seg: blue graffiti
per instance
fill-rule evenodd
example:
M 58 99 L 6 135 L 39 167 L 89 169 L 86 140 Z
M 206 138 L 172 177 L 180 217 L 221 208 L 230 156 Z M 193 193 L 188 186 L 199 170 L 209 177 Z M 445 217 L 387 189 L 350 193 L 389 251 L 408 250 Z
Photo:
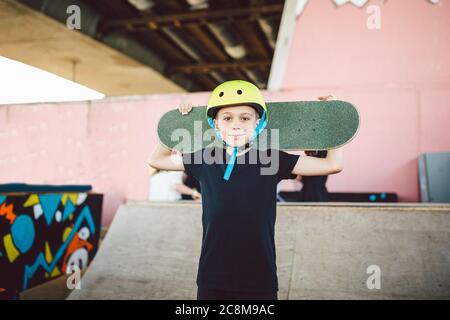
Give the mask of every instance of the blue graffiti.
M 43 212 L 43 214 L 48 225 L 50 225 L 53 219 L 60 202 L 62 195 L 60 194 L 40 194 L 42 195 L 38 195 L 39 199 Z
M 62 221 L 65 221 L 70 215 L 72 213 L 75 211 L 75 207 L 70 199 L 71 198 L 68 198 L 66 204 L 64 208 L 62 219 Z
M 71 241 L 80 228 L 84 220 L 86 221 L 91 232 L 92 235 L 96 232 L 95 225 L 90 211 L 87 206 L 82 209 L 80 214 L 77 218 L 71 231 L 69 235 L 65 241 L 58 250 L 50 264 L 46 260 L 44 254 L 41 252 L 38 256 L 35 261 L 32 265 L 25 265 L 24 276 L 23 290 L 27 289 L 28 285 L 28 282 L 34 275 L 40 266 L 46 271 L 50 273 L 54 269 L 56 265 L 63 255 Z
M 11 227 L 11 235 L 15 245 L 21 253 L 26 253 L 32 246 L 34 242 L 35 236 L 35 228 L 32 219 L 27 215 L 21 215 L 16 217 Z

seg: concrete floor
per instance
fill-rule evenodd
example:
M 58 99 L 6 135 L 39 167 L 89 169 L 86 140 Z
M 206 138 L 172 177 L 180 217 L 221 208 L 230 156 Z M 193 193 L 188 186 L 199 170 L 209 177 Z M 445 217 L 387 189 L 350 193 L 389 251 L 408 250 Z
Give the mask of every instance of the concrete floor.
M 450 299 L 450 205 L 398 204 L 374 204 L 335 203 L 331 204 L 284 204 L 278 206 L 276 231 L 277 261 L 280 290 L 278 299 Z M 195 279 L 201 243 L 201 208 L 199 204 L 185 203 L 163 203 L 133 202 L 120 207 L 102 246 L 88 271 L 82 279 L 82 289 L 73 291 L 68 299 L 195 299 L 196 291 Z M 367 268 L 375 265 L 381 269 L 381 288 L 369 290 L 367 286 Z

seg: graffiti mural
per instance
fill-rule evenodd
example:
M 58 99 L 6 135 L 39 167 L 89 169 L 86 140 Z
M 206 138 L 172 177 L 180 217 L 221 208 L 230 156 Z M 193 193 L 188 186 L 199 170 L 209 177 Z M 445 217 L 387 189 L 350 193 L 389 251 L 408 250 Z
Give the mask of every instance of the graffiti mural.
M 14 297 L 19 292 L 55 278 L 66 272 L 69 266 L 78 265 L 81 269 L 86 268 L 96 253 L 98 246 L 100 232 L 101 214 L 103 195 L 92 193 L 26 193 L 22 194 L 0 194 L 0 298 L 7 298 Z

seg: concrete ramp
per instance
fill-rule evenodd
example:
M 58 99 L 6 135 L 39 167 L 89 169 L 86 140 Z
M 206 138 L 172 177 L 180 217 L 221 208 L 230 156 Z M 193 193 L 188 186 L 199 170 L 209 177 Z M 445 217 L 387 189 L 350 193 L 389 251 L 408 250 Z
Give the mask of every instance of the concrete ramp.
M 278 206 L 276 233 L 277 257 L 279 284 L 279 299 L 450 299 L 450 205 L 422 204 L 367 204 L 331 203 L 327 204 L 283 204 Z M 73 291 L 68 299 L 196 299 L 195 281 L 201 245 L 201 206 L 190 202 L 166 203 L 130 202 L 119 208 L 110 229 L 93 262 L 81 281 L 81 289 Z M 368 281 L 370 287 L 381 285 L 380 289 L 368 289 Z

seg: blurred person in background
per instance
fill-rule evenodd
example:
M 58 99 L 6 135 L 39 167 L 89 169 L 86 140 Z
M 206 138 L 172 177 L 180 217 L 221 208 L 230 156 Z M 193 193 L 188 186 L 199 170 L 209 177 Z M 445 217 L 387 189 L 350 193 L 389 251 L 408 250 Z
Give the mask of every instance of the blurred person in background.
M 197 200 L 201 201 L 201 189 L 200 184 L 197 179 L 190 175 L 186 172 L 184 172 L 182 179 L 182 183 L 178 185 L 177 184 L 176 190 L 181 193 L 181 199 L 184 200 Z
M 329 201 L 329 196 L 328 191 L 326 187 L 327 175 L 321 176 L 297 176 L 298 181 L 302 182 L 303 186 L 298 195 L 298 202 L 324 202 Z M 327 154 L 327 150 L 315 151 L 308 151 L 310 150 L 304 152 L 308 156 L 320 158 L 326 158 Z

